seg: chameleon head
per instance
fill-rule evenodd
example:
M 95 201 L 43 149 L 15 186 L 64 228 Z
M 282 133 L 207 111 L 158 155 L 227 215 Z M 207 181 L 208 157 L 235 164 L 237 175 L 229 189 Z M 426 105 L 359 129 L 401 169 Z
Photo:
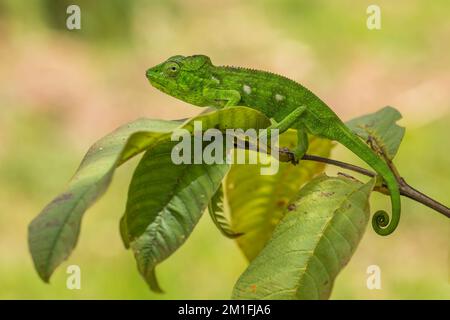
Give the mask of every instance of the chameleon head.
M 168 58 L 166 61 L 151 68 L 146 71 L 146 76 L 152 86 L 167 94 L 184 101 L 199 106 L 206 106 L 207 102 L 203 97 L 203 89 L 206 84 L 212 63 L 209 57 L 202 55 L 184 56 L 179 55 Z

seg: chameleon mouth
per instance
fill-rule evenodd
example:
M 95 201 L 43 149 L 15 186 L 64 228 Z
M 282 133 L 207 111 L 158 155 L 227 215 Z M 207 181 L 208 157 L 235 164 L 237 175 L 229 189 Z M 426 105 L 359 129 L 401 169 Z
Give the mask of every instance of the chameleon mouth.
M 156 78 L 156 72 L 152 69 L 154 68 L 151 68 L 146 71 L 146 78 L 150 81 L 155 80 Z
M 151 84 L 155 87 L 159 88 L 162 86 L 162 82 L 158 75 L 156 71 L 151 68 L 146 71 L 146 77 Z
M 168 89 L 169 84 L 166 79 L 162 78 L 161 77 L 158 73 L 154 71 L 149 69 L 146 73 L 146 76 L 150 84 L 155 88 L 161 91 L 170 95 L 170 93 Z

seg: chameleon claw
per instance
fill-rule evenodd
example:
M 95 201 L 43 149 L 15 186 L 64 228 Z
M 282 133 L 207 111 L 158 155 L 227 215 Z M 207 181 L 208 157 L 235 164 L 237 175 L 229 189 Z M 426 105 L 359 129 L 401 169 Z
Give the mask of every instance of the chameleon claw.
M 291 158 L 290 156 L 290 161 L 293 165 L 297 165 L 299 164 L 299 160 L 296 156 L 292 154 Z
M 299 159 L 295 154 L 294 152 L 285 147 L 283 147 L 279 149 L 280 156 L 281 155 L 285 156 L 287 161 L 285 162 L 289 162 L 293 164 L 293 165 L 297 165 L 299 163 Z

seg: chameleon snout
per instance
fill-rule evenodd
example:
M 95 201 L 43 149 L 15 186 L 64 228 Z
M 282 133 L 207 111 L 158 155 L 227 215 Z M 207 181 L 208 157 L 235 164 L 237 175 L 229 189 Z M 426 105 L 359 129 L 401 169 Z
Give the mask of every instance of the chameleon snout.
M 146 72 L 146 76 L 149 80 L 151 78 L 154 71 L 152 69 L 154 68 L 150 68 L 149 69 L 148 68 Z

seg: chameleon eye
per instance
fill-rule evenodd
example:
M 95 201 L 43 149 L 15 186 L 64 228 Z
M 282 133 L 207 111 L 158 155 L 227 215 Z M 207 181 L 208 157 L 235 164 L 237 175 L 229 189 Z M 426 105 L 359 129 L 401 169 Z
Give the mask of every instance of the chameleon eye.
M 166 74 L 172 76 L 178 73 L 180 66 L 175 62 L 170 62 L 166 64 L 165 69 Z

